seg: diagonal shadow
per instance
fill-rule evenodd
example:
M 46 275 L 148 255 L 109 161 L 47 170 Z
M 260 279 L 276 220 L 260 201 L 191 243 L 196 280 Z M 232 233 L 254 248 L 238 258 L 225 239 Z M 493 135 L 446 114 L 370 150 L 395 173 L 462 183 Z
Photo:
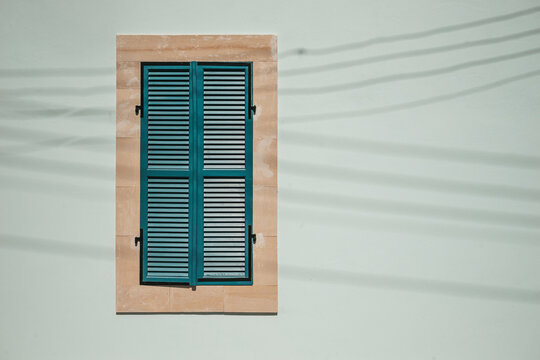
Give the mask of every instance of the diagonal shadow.
M 317 165 L 280 159 L 279 170 L 297 176 L 321 179 L 327 179 L 335 181 L 358 183 L 368 183 L 386 186 L 393 186 L 401 188 L 410 188 L 425 191 L 427 190 L 441 192 L 464 193 L 479 196 L 496 197 L 532 202 L 540 202 L 540 190 L 537 189 L 495 184 L 452 180 L 422 176 L 418 176 L 363 170 L 327 165 Z
M 112 261 L 114 258 L 114 249 L 112 248 L 93 245 L 79 244 L 48 239 L 37 238 L 19 235 L 0 233 L 0 247 L 2 248 L 23 251 L 38 252 L 71 257 L 74 256 L 86 258 L 105 260 Z
M 540 53 L 540 47 L 528 50 L 500 56 L 465 62 L 451 66 L 438 68 L 429 70 L 404 73 L 398 73 L 369 79 L 340 84 L 316 87 L 296 88 L 283 88 L 279 91 L 285 95 L 309 95 L 322 94 L 343 91 L 354 89 L 367 87 L 392 82 L 423 78 L 450 73 L 466 69 L 520 58 L 533 55 Z
M 14 117 L 35 119 L 45 117 L 74 117 L 95 116 L 112 115 L 115 113 L 114 109 L 108 108 L 86 107 L 87 108 L 79 107 L 61 107 L 63 108 L 46 109 L 48 108 L 38 109 L 22 109 L 6 111 L 7 116 L 19 115 Z
M 394 43 L 407 40 L 411 40 L 458 31 L 506 21 L 534 14 L 540 12 L 540 6 L 536 6 L 511 13 L 462 23 L 425 30 L 406 33 L 402 34 L 386 36 L 381 36 L 357 42 L 352 42 L 347 44 L 335 45 L 322 48 L 298 48 L 280 52 L 279 57 L 281 59 L 297 55 L 311 55 L 318 56 L 365 48 L 372 46 L 383 44 Z
M 279 269 L 280 276 L 301 281 L 312 281 L 322 283 L 361 287 L 369 287 L 392 290 L 419 292 L 461 297 L 484 298 L 491 300 L 514 301 L 536 303 L 540 303 L 540 290 L 535 290 L 503 287 L 469 283 L 437 280 L 378 274 L 345 271 L 341 270 L 306 267 L 286 265 L 281 265 Z M 6 249 L 44 253 L 63 256 L 95 259 L 111 261 L 115 258 L 113 248 L 101 246 L 71 243 L 31 237 L 0 233 L 0 247 Z
M 110 141 L 101 137 L 88 137 L 67 136 L 63 137 L 59 137 L 52 139 L 33 141 L 30 143 L 8 146 L 0 147 L 0 157 L 27 154 L 38 152 L 42 150 L 49 149 L 67 147 L 77 147 L 89 151 L 104 153 L 109 154 L 110 152 L 107 146 L 114 145 L 114 141 Z
M 352 60 L 337 62 L 314 66 L 304 67 L 280 71 L 278 76 L 296 76 L 331 71 L 386 61 L 409 58 L 414 57 L 442 53 L 457 50 L 495 44 L 512 40 L 519 39 L 539 34 L 540 28 L 536 28 L 531 30 L 503 36 L 484 39 L 428 48 L 404 51 L 387 54 Z
M 55 117 L 59 118 L 64 117 L 80 117 L 97 116 L 100 121 L 103 121 L 101 117 L 105 115 L 110 116 L 115 114 L 115 108 L 99 107 L 80 107 L 58 106 L 53 105 L 49 102 L 41 102 L 26 98 L 15 98 L 0 99 L 0 105 L 5 106 L 3 113 L 5 118 L 28 120 L 38 120 L 45 117 Z
M 105 94 L 110 93 L 114 93 L 115 89 L 115 86 L 108 86 L 101 85 L 97 86 L 93 86 L 83 88 L 81 87 L 31 87 L 12 89 L 0 89 L 0 96 L 6 98 L 13 97 L 37 95 L 44 96 L 55 96 L 59 95 L 72 96 L 81 96 Z
M 540 33 L 540 28 L 536 28 L 529 30 L 507 35 L 441 46 L 407 51 L 398 52 L 353 60 L 336 62 L 322 65 L 301 67 L 301 68 L 286 69 L 279 72 L 279 76 L 295 76 L 336 70 L 380 62 L 414 57 L 440 53 L 500 43 L 532 36 L 536 35 Z M 57 77 L 62 76 L 84 76 L 107 75 L 114 75 L 115 68 L 71 68 L 57 69 L 53 68 L 31 69 L 0 69 L 0 77 L 28 77 L 51 76 Z
M 464 149 L 435 146 L 413 144 L 399 143 L 367 139 L 361 139 L 339 136 L 310 134 L 303 131 L 285 130 L 280 130 L 279 136 L 281 141 L 289 145 L 319 148 L 323 147 L 327 149 L 349 151 L 361 153 L 370 153 L 387 156 L 408 157 L 425 159 L 439 161 L 449 161 L 518 168 L 533 169 L 540 169 L 540 157 L 522 154 L 497 152 Z M 280 159 L 280 168 L 283 160 Z
M 49 149 L 67 147 L 73 147 L 75 146 L 85 150 L 109 154 L 110 153 L 109 149 L 105 147 L 114 144 L 114 142 L 103 139 L 100 137 L 77 137 L 67 136 L 58 138 L 36 141 L 30 143 L 8 146 L 0 147 L 0 157 L 27 154 L 38 152 L 42 150 Z
M 29 194 L 41 196 L 48 196 L 65 198 L 67 197 L 75 199 L 84 200 L 86 204 L 90 201 L 93 202 L 105 202 L 110 203 L 114 201 L 114 192 L 113 187 L 89 185 L 86 181 L 84 184 L 78 181 L 68 182 L 48 179 L 43 177 L 21 176 L 13 176 L 9 175 L 4 172 L 0 177 L 0 182 L 1 190 L 6 191 L 15 190 L 18 197 L 21 194 Z
M 0 147 L 0 164 L 1 162 L 1 157 L 33 153 L 41 150 L 66 147 L 76 147 L 84 150 L 98 152 L 109 153 L 110 149 L 106 148 L 115 144 L 114 138 L 109 138 L 101 136 L 77 136 L 65 135 L 55 132 L 46 131 L 34 128 L 22 128 L 0 126 L 0 132 L 3 138 L 22 140 L 26 143 Z
M 330 229 L 340 229 L 347 228 L 354 229 L 354 234 L 361 232 L 379 232 L 403 235 L 405 234 L 423 237 L 433 240 L 444 239 L 455 241 L 467 241 L 496 242 L 512 244 L 522 244 L 540 246 L 540 232 L 528 229 L 522 229 L 494 227 L 478 223 L 459 223 L 429 218 L 396 217 L 391 214 L 360 214 L 352 212 L 347 209 L 318 208 L 307 205 L 292 203 L 284 203 L 279 207 L 294 214 L 294 224 L 309 224 L 310 228 L 321 226 Z
M 59 77 L 86 76 L 114 75 L 115 67 L 104 67 L 100 68 L 96 67 L 97 68 L 44 68 L 22 69 L 0 69 L 0 77 L 8 78 L 31 77 L 52 77 L 50 76 Z
M 297 189 L 288 189 L 281 187 L 279 191 L 279 200 L 286 203 L 306 205 L 322 208 L 332 208 L 349 211 L 389 214 L 397 216 L 419 218 L 433 218 L 448 221 L 470 223 L 481 223 L 497 227 L 540 229 L 540 216 L 533 214 L 458 207 L 434 205 L 422 203 L 409 202 L 352 196 L 347 196 L 327 193 L 306 191 Z
M 499 301 L 510 301 L 531 303 L 536 304 L 540 303 L 540 290 L 515 288 L 460 282 L 379 274 L 331 269 L 326 269 L 288 265 L 280 265 L 279 270 L 280 276 L 305 282 L 317 282 L 327 284 L 336 284 L 349 286 L 375 288 L 379 289 L 425 293 L 459 297 L 478 298 Z
M 497 81 L 459 91 L 436 96 L 422 99 L 414 101 L 382 106 L 361 110 L 316 114 L 295 116 L 281 116 L 281 126 L 291 124 L 318 121 L 324 121 L 355 117 L 362 117 L 394 112 L 398 111 L 411 109 L 424 106 L 447 101 L 477 93 L 483 92 L 509 84 L 519 81 L 529 79 L 540 75 L 540 70 L 536 70 L 501 79 Z
M 77 162 L 62 160 L 39 158 L 17 155 L 13 155 L 9 157 L 2 157 L 0 163 L 0 167 L 22 170 L 41 173 L 50 173 L 75 177 L 81 177 L 97 179 L 101 180 L 114 178 L 114 167 L 110 167 L 102 164 L 93 164 Z M 122 166 L 128 165 L 118 164 L 118 169 L 122 169 Z

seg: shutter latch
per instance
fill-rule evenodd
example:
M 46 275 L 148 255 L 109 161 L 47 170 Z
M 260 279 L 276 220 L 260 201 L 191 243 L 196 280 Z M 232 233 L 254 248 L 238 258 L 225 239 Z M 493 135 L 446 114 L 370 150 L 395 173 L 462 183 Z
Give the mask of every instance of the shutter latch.
M 250 109 L 253 113 L 254 116 L 256 113 L 256 105 L 252 105 L 251 104 Z
M 140 105 L 136 105 L 135 108 L 135 113 L 138 117 L 139 113 L 141 113 L 142 116 L 143 107 Z
M 144 229 L 140 228 L 140 233 L 138 237 L 135 237 L 135 246 L 139 245 L 138 244 L 138 243 L 142 243 L 143 235 L 143 230 Z
M 248 235 L 249 241 L 253 241 L 251 242 L 256 243 L 256 234 L 252 233 L 252 227 L 250 224 L 248 227 Z

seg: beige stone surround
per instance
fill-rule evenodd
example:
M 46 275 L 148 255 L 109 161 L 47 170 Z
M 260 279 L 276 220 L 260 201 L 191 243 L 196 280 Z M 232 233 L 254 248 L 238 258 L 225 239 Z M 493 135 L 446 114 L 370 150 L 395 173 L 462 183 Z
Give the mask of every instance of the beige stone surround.
M 116 132 L 116 313 L 277 313 L 277 157 L 277 37 L 272 35 L 117 35 Z M 257 235 L 257 241 L 253 248 L 253 286 L 216 286 L 208 285 L 195 287 L 139 285 L 139 248 L 134 245 L 134 238 L 139 232 L 139 166 L 140 118 L 134 114 L 135 105 L 140 104 L 140 63 L 148 61 L 172 62 L 207 61 L 225 62 L 234 61 L 253 61 L 253 96 L 257 111 L 254 117 L 253 148 L 254 154 L 253 213 L 254 231 Z

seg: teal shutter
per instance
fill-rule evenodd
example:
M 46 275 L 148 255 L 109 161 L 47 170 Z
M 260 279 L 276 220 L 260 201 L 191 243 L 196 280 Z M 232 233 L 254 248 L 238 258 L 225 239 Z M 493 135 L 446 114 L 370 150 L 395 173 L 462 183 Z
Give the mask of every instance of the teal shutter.
M 252 123 L 250 111 L 250 67 L 246 65 L 202 65 L 197 68 L 197 78 L 198 102 L 199 146 L 199 175 L 202 179 L 199 183 L 198 243 L 203 246 L 198 246 L 198 278 L 204 281 L 213 281 L 250 278 L 250 245 L 247 226 L 252 222 Z
M 143 109 L 141 121 L 141 225 L 142 231 L 141 268 L 141 283 L 228 284 L 252 284 L 252 258 L 251 240 L 247 230 L 252 223 L 252 118 L 250 110 L 251 100 L 251 64 L 212 64 L 195 62 L 190 64 L 142 64 L 142 89 Z
M 193 113 L 191 103 L 191 70 L 189 65 L 149 65 L 142 67 L 143 85 L 143 115 L 141 119 L 141 225 L 143 232 L 141 271 L 142 282 L 189 282 L 190 252 L 190 241 L 194 233 L 190 213 L 190 206 L 193 188 L 193 173 L 190 169 L 190 145 L 193 135 Z

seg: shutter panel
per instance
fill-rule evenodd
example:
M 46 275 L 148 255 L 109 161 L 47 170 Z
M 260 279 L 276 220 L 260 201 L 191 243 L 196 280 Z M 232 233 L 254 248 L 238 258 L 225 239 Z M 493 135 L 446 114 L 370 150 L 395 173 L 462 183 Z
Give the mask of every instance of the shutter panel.
M 251 243 L 248 236 L 248 227 L 252 222 L 252 118 L 249 110 L 251 102 L 251 64 L 216 65 L 193 62 L 189 64 L 142 64 L 142 90 L 143 114 L 141 120 L 141 226 L 143 232 L 141 254 L 141 283 L 186 283 L 193 285 L 208 283 L 221 284 L 251 284 Z
M 148 69 L 148 102 L 147 106 L 148 124 L 148 169 L 168 168 L 170 169 L 181 168 L 187 169 L 189 165 L 189 118 L 190 90 L 189 68 L 169 70 L 157 69 Z
M 252 122 L 249 110 L 251 93 L 250 80 L 251 73 L 249 65 L 201 65 L 197 73 L 198 85 L 202 85 L 202 104 L 198 103 L 199 114 L 199 124 L 202 119 L 202 161 L 198 162 L 202 169 L 202 191 L 201 212 L 202 222 L 200 226 L 199 242 L 203 247 L 199 249 L 198 266 L 198 277 L 204 280 L 238 280 L 250 278 L 250 250 L 247 233 L 247 228 L 251 221 L 252 195 Z
M 204 72 L 204 169 L 245 169 L 245 142 L 246 108 L 247 103 L 246 92 L 247 85 L 245 69 L 234 69 L 230 70 L 206 68 Z
M 143 229 L 142 264 L 142 282 L 172 282 L 187 283 L 190 278 L 190 242 L 192 226 L 190 222 L 190 195 L 192 188 L 193 177 L 190 171 L 190 142 L 191 128 L 190 66 L 174 65 L 143 65 L 143 116 L 141 120 L 141 225 Z
M 167 278 L 188 279 L 189 217 L 189 179 L 159 178 L 149 178 L 148 183 L 148 209 L 147 278 Z
M 246 230 L 245 207 L 246 198 L 245 193 L 245 178 L 207 177 L 204 181 L 204 277 L 228 277 L 239 278 L 246 277 Z

